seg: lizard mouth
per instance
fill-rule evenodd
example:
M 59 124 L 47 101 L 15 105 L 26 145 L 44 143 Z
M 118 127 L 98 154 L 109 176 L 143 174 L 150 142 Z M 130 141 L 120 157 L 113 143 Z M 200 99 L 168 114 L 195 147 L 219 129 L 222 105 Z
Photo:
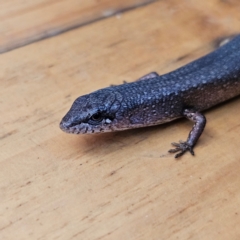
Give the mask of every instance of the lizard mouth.
M 68 114 L 64 116 L 59 125 L 60 129 L 65 132 L 68 133 L 76 133 L 76 135 L 79 131 L 80 125 L 81 125 L 81 121 L 78 120 L 80 119 L 73 118 L 68 116 Z
M 61 130 L 68 133 L 74 133 L 76 129 L 76 126 L 79 124 L 69 122 L 62 120 L 59 125 Z
M 63 131 L 68 133 L 69 131 L 69 127 L 64 123 L 66 122 L 61 121 L 59 125 L 60 129 Z
M 73 122 L 68 121 L 64 121 L 64 118 L 60 123 L 59 125 L 61 130 L 67 133 L 74 134 L 79 134 L 94 133 L 95 131 L 89 127 L 89 125 L 85 123 Z
M 77 125 L 73 125 L 71 126 L 67 125 L 63 122 L 61 122 L 60 125 L 59 124 L 61 130 L 67 133 L 74 134 L 78 134 L 80 133 L 79 129 Z

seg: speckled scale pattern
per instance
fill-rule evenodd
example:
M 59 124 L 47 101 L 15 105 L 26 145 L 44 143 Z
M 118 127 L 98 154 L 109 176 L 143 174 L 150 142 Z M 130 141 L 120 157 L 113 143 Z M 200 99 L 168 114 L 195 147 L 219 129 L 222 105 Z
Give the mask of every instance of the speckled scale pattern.
M 118 131 L 134 128 L 160 124 L 182 117 L 185 117 L 194 122 L 193 127 L 189 134 L 186 142 L 172 143 L 175 148 L 168 151 L 171 153 L 176 153 L 175 158 L 182 156 L 187 151 L 194 155 L 193 147 L 194 147 L 202 133 L 206 124 L 206 117 L 200 112 L 236 96 L 240 94 L 240 35 L 215 51 L 185 66 L 167 74 L 160 76 L 156 73 L 152 73 L 134 82 L 105 88 L 80 97 L 75 100 L 71 108 L 62 120 L 59 127 L 65 132 L 79 134 Z
M 126 105 L 125 110 L 126 117 L 132 117 L 133 122 L 149 125 L 170 121 L 177 117 L 181 117 L 182 113 L 185 108 L 193 108 L 199 111 L 207 109 L 215 105 L 240 94 L 240 35 L 231 40 L 231 41 L 212 53 L 170 73 L 150 79 L 125 84 L 109 88 L 113 91 L 117 91 L 123 95 L 124 103 Z
M 108 87 L 77 98 L 69 111 L 61 121 L 60 126 L 62 130 L 71 133 L 91 133 L 126 130 L 132 128 L 142 127 L 164 123 L 185 116 L 184 111 L 192 109 L 199 112 L 236 96 L 240 94 L 240 34 L 224 45 L 213 52 L 176 70 L 161 76 L 155 73 L 150 74 L 146 77 L 137 81 L 116 86 Z M 194 131 L 194 135 L 197 136 Z

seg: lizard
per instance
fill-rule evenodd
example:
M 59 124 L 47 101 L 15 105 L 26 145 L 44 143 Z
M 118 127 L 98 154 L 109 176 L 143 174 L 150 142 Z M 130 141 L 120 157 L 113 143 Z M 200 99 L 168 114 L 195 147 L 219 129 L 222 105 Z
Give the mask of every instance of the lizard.
M 212 52 L 171 72 L 161 75 L 155 72 L 150 73 L 133 82 L 107 87 L 79 97 L 73 103 L 70 109 L 60 123 L 60 128 L 67 133 L 82 134 L 88 134 L 105 132 L 118 131 L 161 124 L 172 121 L 179 118 L 184 117 L 194 122 L 193 126 L 186 141 L 181 141 L 178 143 L 171 143 L 175 147 L 169 150 L 170 153 L 176 153 L 175 158 L 182 156 L 187 151 L 194 155 L 193 149 L 202 133 L 206 124 L 206 118 L 202 112 L 203 111 L 234 97 L 240 94 L 240 35 L 238 35 Z

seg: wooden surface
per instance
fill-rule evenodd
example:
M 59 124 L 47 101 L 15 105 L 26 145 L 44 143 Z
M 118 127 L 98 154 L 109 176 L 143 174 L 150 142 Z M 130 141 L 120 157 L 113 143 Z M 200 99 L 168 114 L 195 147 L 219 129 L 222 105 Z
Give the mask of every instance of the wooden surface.
M 93 22 L 110 16 L 122 11 L 127 11 L 155 0 L 123 0 L 119 1 L 107 0 L 39 0 L 30 1 L 32 0 L 14 0 L 0 1 L 0 2 L 0 32 L 1 36 L 0 41 L 0 53 L 6 52 L 15 48 L 23 46 L 64 32 Z
M 196 157 L 187 154 L 177 162 L 167 151 L 171 142 L 186 138 L 193 124 L 184 119 L 160 126 L 108 134 L 83 136 L 66 135 L 57 125 L 76 97 L 111 84 L 120 84 L 123 80 L 132 81 L 151 71 L 156 71 L 161 74 L 176 68 L 213 50 L 219 39 L 240 32 L 240 1 L 228 0 L 224 1 L 216 0 L 194 1 L 162 0 L 130 10 L 121 14 L 100 20 L 44 40 L 36 42 L 0 55 L 0 126 L 0 239 L 82 239 L 87 240 L 158 239 L 240 239 L 239 223 L 240 219 L 240 171 L 239 140 L 240 98 L 235 99 L 206 112 L 207 126 L 195 149 Z M 42 33 L 34 16 L 40 16 L 45 30 L 48 28 L 49 14 L 40 13 L 42 3 L 48 9 L 58 9 L 48 1 L 39 1 L 34 7 L 32 2 L 22 1 L 21 8 L 29 3 L 28 21 L 33 27 L 22 30 L 26 36 L 34 36 Z M 82 9 L 77 3 L 65 8 L 66 1 L 59 1 L 61 13 L 64 19 L 56 18 L 55 26 L 65 27 L 66 22 L 73 24 L 65 15 L 75 11 L 75 18 Z M 13 1 L 9 1 L 0 11 L 12 24 L 13 28 L 20 29 L 22 23 L 12 16 L 18 11 Z M 107 11 L 109 1 L 94 1 L 100 11 Z M 96 9 L 92 6 L 91 10 L 83 7 L 83 14 L 93 12 L 92 20 L 96 18 Z M 21 37 L 15 32 L 10 39 L 12 47 Z M 1 35 L 1 46 L 6 46 L 5 37 Z M 113 1 L 112 6 L 119 7 L 120 1 Z M 136 4 L 145 1 L 130 1 Z

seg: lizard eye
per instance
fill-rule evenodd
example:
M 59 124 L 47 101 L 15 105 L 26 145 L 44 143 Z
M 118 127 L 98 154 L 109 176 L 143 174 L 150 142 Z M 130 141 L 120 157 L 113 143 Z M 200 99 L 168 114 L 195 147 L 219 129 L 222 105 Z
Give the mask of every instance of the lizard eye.
M 97 113 L 93 114 L 90 118 L 89 124 L 90 123 L 95 124 L 97 124 L 103 120 L 103 115 L 102 117 L 101 113 Z

